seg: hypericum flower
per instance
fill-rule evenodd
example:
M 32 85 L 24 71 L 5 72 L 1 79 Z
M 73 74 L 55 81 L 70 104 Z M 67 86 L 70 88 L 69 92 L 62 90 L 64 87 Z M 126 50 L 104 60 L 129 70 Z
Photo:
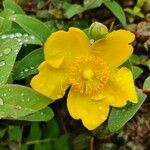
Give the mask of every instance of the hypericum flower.
M 122 107 L 126 105 L 128 101 L 135 103 L 137 102 L 137 97 L 134 85 L 133 77 L 131 71 L 125 67 L 118 67 L 125 62 L 129 58 L 133 51 L 133 47 L 129 44 L 134 40 L 134 34 L 128 31 L 122 30 L 114 31 L 110 33 L 103 39 L 98 40 L 92 44 L 84 32 L 79 29 L 75 28 L 70 28 L 68 32 L 64 31 L 59 31 L 52 34 L 47 40 L 45 44 L 44 50 L 45 60 L 39 67 L 39 74 L 32 78 L 31 85 L 34 89 L 51 98 L 54 100 L 58 99 L 64 96 L 66 90 L 71 86 L 68 96 L 67 101 L 67 105 L 70 115 L 75 119 L 81 119 L 85 127 L 90 130 L 94 129 L 104 122 L 107 118 L 109 113 L 110 106 L 117 107 Z

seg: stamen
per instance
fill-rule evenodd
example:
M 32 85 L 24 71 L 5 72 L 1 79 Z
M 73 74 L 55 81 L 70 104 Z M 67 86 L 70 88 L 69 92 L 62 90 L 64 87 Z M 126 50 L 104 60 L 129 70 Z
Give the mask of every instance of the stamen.
M 87 95 L 95 93 L 102 89 L 106 84 L 109 78 L 109 68 L 108 66 L 101 58 L 93 56 L 88 56 L 90 57 L 79 57 L 75 58 L 75 60 L 73 64 L 70 69 L 70 71 L 69 80 L 73 88 L 76 92 L 80 92 L 81 94 L 85 94 Z

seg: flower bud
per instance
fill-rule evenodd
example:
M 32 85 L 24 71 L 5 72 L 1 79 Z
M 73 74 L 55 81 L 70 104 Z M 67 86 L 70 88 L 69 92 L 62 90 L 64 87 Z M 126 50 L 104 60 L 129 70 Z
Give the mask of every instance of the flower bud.
M 92 39 L 97 40 L 105 37 L 108 32 L 108 31 L 107 27 L 103 24 L 98 22 L 93 22 L 95 23 L 92 23 L 89 29 L 89 35 L 90 35 Z

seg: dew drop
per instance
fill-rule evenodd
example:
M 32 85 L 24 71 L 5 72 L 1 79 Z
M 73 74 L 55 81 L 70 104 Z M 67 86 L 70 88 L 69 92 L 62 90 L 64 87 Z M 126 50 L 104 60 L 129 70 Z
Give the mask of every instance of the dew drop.
M 22 108 L 19 104 L 18 106 L 17 104 L 16 109 L 20 109 L 19 110 Z
M 35 37 L 33 36 L 31 36 L 31 39 L 35 39 Z
M 2 39 L 6 39 L 8 37 L 6 35 L 2 35 L 1 37 Z
M 90 39 L 90 43 L 93 44 L 94 43 L 94 39 Z
M 12 16 L 10 19 L 13 21 L 17 20 L 16 19 L 16 15 Z
M 39 114 L 44 115 L 44 113 L 42 112 Z
M 9 48 L 5 48 L 7 49 L 4 49 L 3 53 L 6 55 L 8 55 L 11 51 L 11 49 Z
M 21 37 L 23 35 L 20 33 L 16 33 L 15 36 L 17 37 Z
M 0 66 L 4 66 L 5 65 L 5 61 L 3 60 L 0 61 Z
M 28 37 L 28 34 L 24 34 L 24 37 Z
M 24 93 L 21 93 L 21 96 L 24 96 Z
M 9 36 L 11 39 L 15 37 L 15 36 L 16 35 L 12 34 Z
M 5 97 L 8 95 L 5 93 L 2 95 Z
M 0 105 L 3 105 L 3 100 L 4 99 L 0 98 Z
M 19 39 L 16 40 L 19 42 L 23 41 L 19 38 Z
M 32 70 L 36 67 L 31 66 L 30 69 Z
M 30 70 L 26 68 L 26 69 L 23 70 L 26 72 L 28 72 Z

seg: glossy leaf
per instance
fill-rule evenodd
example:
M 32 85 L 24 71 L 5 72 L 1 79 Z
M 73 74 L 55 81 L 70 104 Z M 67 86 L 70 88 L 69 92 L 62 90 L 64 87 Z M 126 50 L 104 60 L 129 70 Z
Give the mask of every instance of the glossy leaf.
M 16 14 L 25 14 L 25 13 L 22 8 L 18 5 L 12 0 L 4 0 L 3 5 L 5 9 L 9 9 L 13 10 Z
M 48 121 L 52 119 L 54 115 L 54 114 L 51 108 L 47 107 L 33 114 L 26 116 L 22 118 L 19 118 L 19 120 L 32 121 Z
M 113 14 L 117 17 L 124 27 L 126 24 L 126 19 L 125 14 L 123 10 L 119 4 L 115 1 L 109 1 L 103 0 L 103 2 L 106 6 L 107 7 L 111 10 Z
M 150 90 L 150 75 L 149 78 L 148 76 L 144 82 L 143 89 L 146 90 Z
M 19 80 L 33 74 L 37 73 L 38 71 L 37 69 L 40 64 L 44 59 L 43 49 L 40 48 L 40 49 L 35 50 L 30 53 L 24 57 L 24 58 L 17 63 L 14 69 L 14 78 L 15 80 Z
M 32 89 L 31 88 L 18 85 L 14 85 L 8 84 L 9 85 L 4 85 L 0 87 L 0 118 L 3 118 L 14 119 L 26 116 L 30 114 L 32 114 L 44 108 L 52 102 L 49 98 L 44 96 L 39 93 L 38 93 Z
M 122 108 L 113 108 L 110 114 L 108 121 L 108 127 L 111 132 L 115 132 L 121 129 L 135 114 L 141 106 L 144 101 L 145 101 L 146 97 L 146 95 L 140 92 L 138 92 L 138 100 L 139 100 L 137 104 L 131 104 L 131 103 L 126 106 Z
M 30 16 L 22 15 L 15 15 L 13 16 L 12 17 L 12 21 L 16 22 L 19 25 L 28 33 L 35 36 L 36 37 L 43 43 L 44 43 L 50 34 L 52 32 L 49 29 L 44 23 L 37 19 Z
M 5 84 L 7 81 L 10 75 L 14 65 L 16 58 L 17 55 L 21 47 L 21 45 L 16 41 L 18 40 L 12 39 L 9 40 L 1 41 L 0 48 L 0 84 Z

